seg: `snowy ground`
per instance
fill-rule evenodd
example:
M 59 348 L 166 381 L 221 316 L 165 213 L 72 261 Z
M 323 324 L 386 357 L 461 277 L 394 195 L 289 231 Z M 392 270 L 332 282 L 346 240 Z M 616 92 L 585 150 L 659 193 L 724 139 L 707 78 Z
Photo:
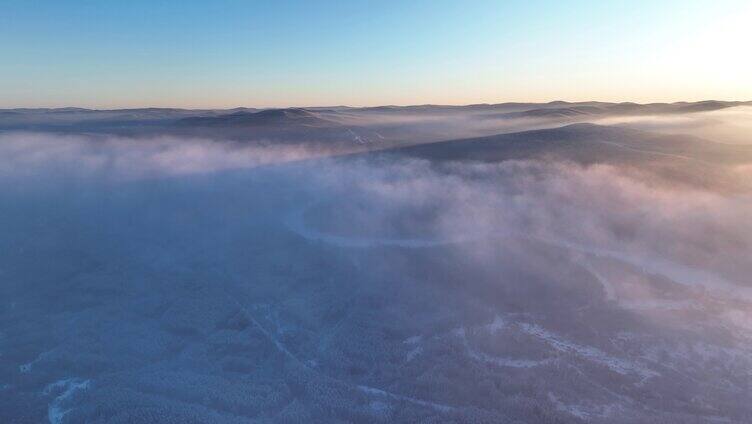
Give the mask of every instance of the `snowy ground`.
M 749 292 L 730 276 L 720 276 L 726 263 L 696 264 L 678 263 L 690 254 L 643 257 L 593 236 L 591 246 L 552 231 L 551 216 L 542 216 L 533 231 L 515 217 L 496 216 L 500 204 L 534 205 L 537 185 L 526 200 L 517 192 L 490 206 L 491 218 L 443 203 L 449 214 L 431 217 L 441 231 L 400 235 L 392 228 L 382 238 L 363 233 L 346 219 L 372 222 L 371 217 L 354 217 L 345 201 L 351 183 L 362 193 L 377 184 L 392 204 L 434 202 L 424 185 L 400 192 L 393 187 L 412 184 L 407 178 L 396 183 L 383 177 L 352 179 L 327 192 L 314 175 L 322 170 L 297 166 L 136 181 L 65 180 L 22 189 L 2 186 L 0 268 L 0 422 L 28 423 L 277 422 L 618 422 L 747 422 L 751 415 L 752 341 Z M 328 202 L 337 226 L 351 228 L 352 235 L 335 234 L 315 225 L 322 217 L 306 217 L 307 205 Z M 473 204 L 476 175 L 460 194 L 455 186 L 442 185 L 437 193 L 452 192 L 465 204 Z M 376 196 L 359 213 L 411 215 L 410 207 L 379 210 Z M 504 186 L 506 177 L 493 174 L 492 186 Z M 567 207 L 584 211 L 593 205 L 569 203 Z M 591 236 L 594 228 L 582 227 L 576 233 Z M 634 240 L 643 235 L 622 230 Z M 563 206 L 553 216 L 569 213 Z M 561 176 L 552 186 L 565 184 Z

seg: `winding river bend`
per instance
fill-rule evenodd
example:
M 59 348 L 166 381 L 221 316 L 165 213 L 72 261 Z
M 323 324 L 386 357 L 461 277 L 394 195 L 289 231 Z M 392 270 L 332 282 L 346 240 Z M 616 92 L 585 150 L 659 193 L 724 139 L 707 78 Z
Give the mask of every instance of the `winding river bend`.
M 534 236 L 517 231 L 506 230 L 483 233 L 473 233 L 460 236 L 448 237 L 378 237 L 337 235 L 315 228 L 306 221 L 305 214 L 318 203 L 312 203 L 303 208 L 294 210 L 285 217 L 285 225 L 294 233 L 307 240 L 320 242 L 343 248 L 369 248 L 388 247 L 411 248 L 427 248 L 492 239 L 521 237 L 545 243 L 590 257 L 614 259 L 641 269 L 644 273 L 658 275 L 680 284 L 693 287 L 700 287 L 711 292 L 719 298 L 728 300 L 741 298 L 752 302 L 752 289 L 738 285 L 710 271 L 691 267 L 661 258 L 653 258 L 615 250 L 591 246 L 550 237 Z M 596 275 L 598 281 L 602 282 L 607 293 L 611 293 L 614 289 L 600 277 Z

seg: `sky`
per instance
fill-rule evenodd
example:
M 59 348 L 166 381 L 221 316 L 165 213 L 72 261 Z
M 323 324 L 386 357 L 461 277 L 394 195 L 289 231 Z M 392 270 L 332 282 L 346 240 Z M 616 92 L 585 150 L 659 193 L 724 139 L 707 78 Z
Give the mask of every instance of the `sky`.
M 425 0 L 405 1 L 271 1 L 130 0 L 126 2 L 70 0 L 0 0 L 0 108 L 77 106 L 95 108 L 158 107 L 208 108 L 412 104 L 465 104 L 515 101 L 588 100 L 644 102 L 717 99 L 722 100 L 752 100 L 752 56 L 749 44 L 752 39 L 752 2 L 747 0 L 685 1 L 484 1 Z

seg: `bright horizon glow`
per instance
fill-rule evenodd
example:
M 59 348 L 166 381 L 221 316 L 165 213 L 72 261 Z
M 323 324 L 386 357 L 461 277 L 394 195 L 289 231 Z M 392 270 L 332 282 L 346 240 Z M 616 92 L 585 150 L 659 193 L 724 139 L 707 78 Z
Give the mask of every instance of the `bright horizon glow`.
M 600 100 L 604 101 L 663 102 L 709 100 L 752 100 L 752 55 L 747 53 L 752 35 L 752 3 L 736 0 L 715 1 L 553 2 L 498 2 L 485 0 L 464 4 L 449 1 L 365 2 L 226 1 L 209 4 L 191 0 L 180 2 L 136 0 L 131 2 L 39 1 L 11 0 L 4 2 L 0 22 L 0 82 L 0 107 L 80 107 L 97 108 L 160 107 L 207 108 L 313 106 L 341 105 L 360 106 L 422 104 L 455 104 Z

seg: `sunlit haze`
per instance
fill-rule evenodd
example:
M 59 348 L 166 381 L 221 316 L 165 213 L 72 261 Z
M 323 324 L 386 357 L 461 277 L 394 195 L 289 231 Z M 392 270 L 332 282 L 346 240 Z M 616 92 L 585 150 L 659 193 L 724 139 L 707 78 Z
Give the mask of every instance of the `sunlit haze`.
M 752 100 L 752 55 L 748 54 L 752 30 L 752 5 L 747 1 L 571 1 L 422 1 L 350 2 L 242 1 L 143 1 L 113 2 L 39 1 L 31 8 L 25 0 L 4 0 L 0 17 L 0 107 L 53 107 L 70 106 L 104 108 L 156 106 L 160 107 L 213 108 L 286 106 L 497 103 L 508 101 L 592 100 L 646 102 L 713 99 L 728 100 Z

